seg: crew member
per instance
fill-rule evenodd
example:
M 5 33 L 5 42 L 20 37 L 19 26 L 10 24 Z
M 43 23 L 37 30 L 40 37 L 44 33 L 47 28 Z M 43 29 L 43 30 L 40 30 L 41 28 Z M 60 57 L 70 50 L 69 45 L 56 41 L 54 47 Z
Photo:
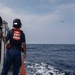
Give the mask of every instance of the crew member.
M 13 64 L 13 75 L 18 75 L 19 71 L 20 68 L 22 63 L 21 60 L 21 45 L 23 47 L 24 53 L 24 59 L 26 56 L 26 46 L 25 35 L 21 29 L 20 29 L 22 25 L 21 20 L 17 18 L 13 20 L 13 29 L 9 30 L 5 38 L 3 35 L 3 34 L 2 32 L 2 37 L 5 44 L 8 40 L 10 43 L 7 50 L 6 55 L 5 61 L 4 62 L 2 71 L 1 75 L 7 75 L 7 74 L 9 70 L 11 65 Z

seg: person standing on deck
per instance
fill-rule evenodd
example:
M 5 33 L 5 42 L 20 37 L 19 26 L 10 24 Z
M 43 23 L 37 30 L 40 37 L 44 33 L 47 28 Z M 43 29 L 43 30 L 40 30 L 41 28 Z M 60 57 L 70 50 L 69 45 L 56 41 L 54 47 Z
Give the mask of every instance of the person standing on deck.
M 13 29 L 9 30 L 5 38 L 3 35 L 3 34 L 2 32 L 2 37 L 5 44 L 8 40 L 10 42 L 9 47 L 7 50 L 6 55 L 5 61 L 4 62 L 2 71 L 1 75 L 7 75 L 11 65 L 13 64 L 13 75 L 18 75 L 19 71 L 20 68 L 22 63 L 21 60 L 21 46 L 23 46 L 24 52 L 24 59 L 26 56 L 26 46 L 25 35 L 22 30 L 20 30 L 22 24 L 20 19 L 17 18 L 13 20 Z

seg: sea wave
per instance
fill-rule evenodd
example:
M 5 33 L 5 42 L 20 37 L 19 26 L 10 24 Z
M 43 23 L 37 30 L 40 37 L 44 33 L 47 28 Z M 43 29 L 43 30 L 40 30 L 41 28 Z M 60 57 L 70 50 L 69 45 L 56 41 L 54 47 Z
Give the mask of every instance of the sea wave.
M 45 63 L 40 63 L 26 62 L 25 60 L 24 64 L 25 62 L 25 66 L 27 74 L 28 75 L 75 75 L 74 72 L 75 71 L 69 71 L 71 70 L 67 71 L 69 70 L 66 71 L 62 70 L 58 70 L 58 69 L 52 66 Z
M 26 63 L 25 63 L 27 74 L 28 75 L 75 75 L 75 44 L 73 45 L 74 44 L 69 45 L 71 44 L 28 44 L 27 47 L 27 56 L 25 60 Z M 29 62 L 26 62 L 27 61 Z M 55 72 L 56 71 L 58 72 Z

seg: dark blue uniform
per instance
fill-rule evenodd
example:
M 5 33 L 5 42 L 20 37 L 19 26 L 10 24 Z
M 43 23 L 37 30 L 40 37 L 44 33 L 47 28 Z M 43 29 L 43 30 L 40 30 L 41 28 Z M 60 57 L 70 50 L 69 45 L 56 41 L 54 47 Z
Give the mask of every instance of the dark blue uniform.
M 25 42 L 25 36 L 23 32 L 21 30 L 21 33 L 20 40 L 16 41 L 13 39 L 13 30 L 10 30 L 7 34 L 6 38 L 7 42 L 9 40 L 11 45 L 10 49 L 8 49 L 6 53 L 6 57 L 4 63 L 2 71 L 2 74 L 0 75 L 7 75 L 8 71 L 9 70 L 11 65 L 13 64 L 13 75 L 18 75 L 19 69 L 21 66 L 21 52 L 20 47 L 21 49 L 22 42 Z

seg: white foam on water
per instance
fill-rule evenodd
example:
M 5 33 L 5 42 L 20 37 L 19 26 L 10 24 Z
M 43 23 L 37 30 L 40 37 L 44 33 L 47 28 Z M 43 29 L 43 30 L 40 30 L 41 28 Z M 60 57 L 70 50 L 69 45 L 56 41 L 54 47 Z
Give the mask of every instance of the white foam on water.
M 26 71 L 27 71 L 27 75 L 65 75 L 65 73 L 60 72 L 60 71 L 52 66 L 49 65 L 44 63 L 37 63 L 27 62 L 23 62 L 25 63 Z

